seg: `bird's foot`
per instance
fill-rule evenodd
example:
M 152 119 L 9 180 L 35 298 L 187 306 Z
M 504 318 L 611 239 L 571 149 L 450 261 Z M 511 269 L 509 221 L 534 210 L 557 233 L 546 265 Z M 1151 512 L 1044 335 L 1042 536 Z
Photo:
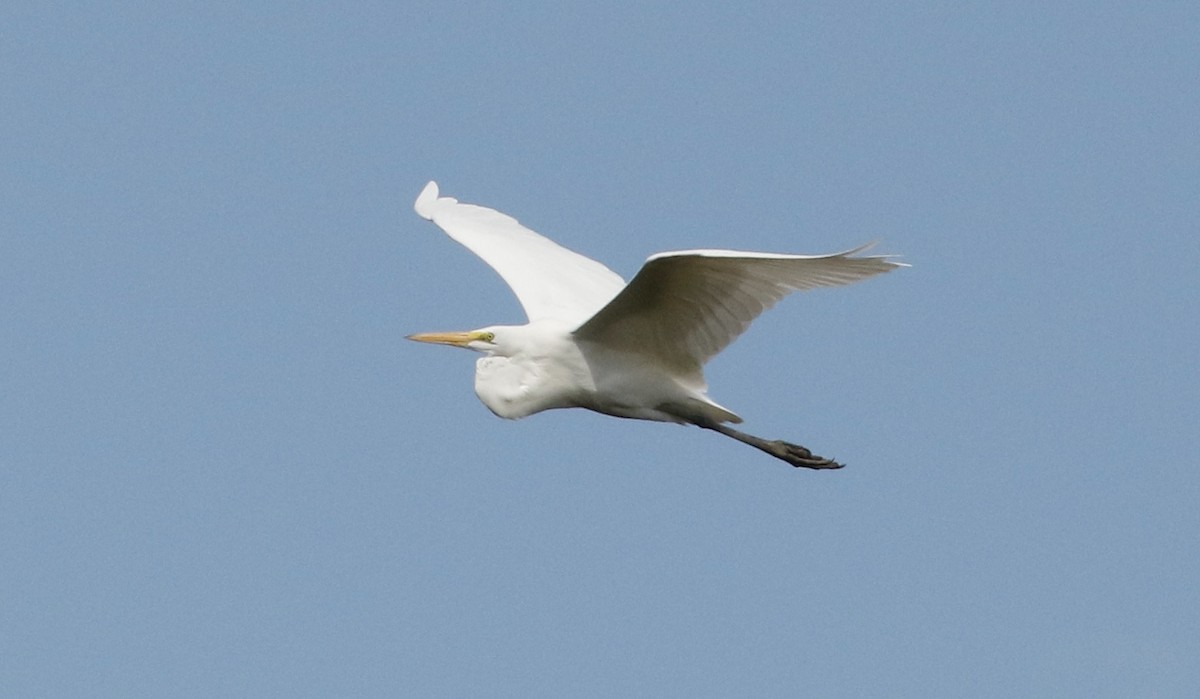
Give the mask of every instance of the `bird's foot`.
M 839 469 L 845 465 L 830 459 L 813 455 L 811 451 L 805 447 L 780 440 L 776 440 L 769 443 L 772 454 L 796 467 L 800 467 L 812 469 Z

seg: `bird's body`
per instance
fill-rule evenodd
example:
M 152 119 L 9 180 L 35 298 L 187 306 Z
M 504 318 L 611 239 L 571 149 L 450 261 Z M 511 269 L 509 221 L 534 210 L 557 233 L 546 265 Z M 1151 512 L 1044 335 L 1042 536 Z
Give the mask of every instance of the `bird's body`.
M 639 355 L 573 336 L 573 327 L 544 319 L 524 326 L 496 326 L 488 329 L 505 349 L 478 359 L 476 363 L 475 391 L 481 402 L 500 418 L 517 419 L 549 409 L 579 407 L 618 417 L 669 422 L 695 422 L 703 419 L 740 422 L 739 418 L 708 400 L 703 391 L 703 384 L 688 383 L 688 378 L 664 372 Z
M 437 185 L 430 182 L 418 197 L 414 209 L 490 264 L 514 290 L 531 321 L 524 326 L 494 326 L 467 332 L 417 334 L 409 339 L 464 347 L 485 353 L 476 364 L 475 394 L 498 417 L 516 419 L 549 409 L 579 407 L 618 417 L 692 424 L 723 433 L 800 467 L 835 468 L 839 465 L 786 442 L 765 440 L 733 430 L 725 423 L 740 423 L 741 418 L 708 398 L 702 365 L 742 333 L 755 317 L 794 290 L 846 284 L 902 266 L 885 256 L 858 256 L 864 247 L 832 255 L 808 256 L 714 250 L 670 252 L 653 255 L 628 285 L 604 265 L 555 244 L 497 211 L 438 196 Z

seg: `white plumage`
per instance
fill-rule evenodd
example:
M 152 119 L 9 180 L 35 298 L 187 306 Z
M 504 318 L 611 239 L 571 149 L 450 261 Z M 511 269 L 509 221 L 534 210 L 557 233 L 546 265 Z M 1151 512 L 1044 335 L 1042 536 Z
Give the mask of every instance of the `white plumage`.
M 625 280 L 601 263 L 567 249 L 519 224 L 514 218 L 489 208 L 461 203 L 451 197 L 439 197 L 437 183 L 429 182 L 418 197 L 414 207 L 419 215 L 434 222 L 450 236 L 476 254 L 495 270 L 513 290 L 531 322 L 546 320 L 581 323 L 601 308 L 625 287 Z
M 437 184 L 430 181 L 417 198 L 414 209 L 491 265 L 514 291 L 530 320 L 525 326 L 495 326 L 467 332 L 417 334 L 409 339 L 470 348 L 486 355 L 477 362 L 476 395 L 500 417 L 517 418 L 552 408 L 581 407 L 620 417 L 696 424 L 742 441 L 795 465 L 813 468 L 838 468 L 840 464 L 812 455 L 806 448 L 778 440 L 769 441 L 733 430 L 725 424 L 742 419 L 708 398 L 701 367 L 745 330 L 757 316 L 793 291 L 847 284 L 903 266 L 887 256 L 861 256 L 867 245 L 836 254 L 808 256 L 717 250 L 668 251 L 651 256 L 628 284 L 604 265 L 565 248 L 519 224 L 515 219 L 494 210 L 439 196 Z

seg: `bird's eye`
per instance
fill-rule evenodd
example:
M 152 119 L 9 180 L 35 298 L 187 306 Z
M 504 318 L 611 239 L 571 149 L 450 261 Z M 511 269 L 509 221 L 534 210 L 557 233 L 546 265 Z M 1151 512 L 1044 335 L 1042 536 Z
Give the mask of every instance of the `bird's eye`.
M 482 340 L 489 343 L 493 342 L 495 337 L 494 333 L 490 332 L 486 332 L 481 335 Z

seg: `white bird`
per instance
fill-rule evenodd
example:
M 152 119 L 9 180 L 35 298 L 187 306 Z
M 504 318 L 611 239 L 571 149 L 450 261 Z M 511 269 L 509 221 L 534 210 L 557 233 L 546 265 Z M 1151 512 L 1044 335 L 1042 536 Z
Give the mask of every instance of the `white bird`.
M 726 423 L 740 423 L 743 419 L 708 397 L 702 366 L 737 338 L 759 314 L 793 291 L 847 284 L 904 266 L 886 256 L 857 256 L 870 245 L 834 254 L 810 256 L 715 250 L 676 251 L 653 254 L 629 283 L 602 264 L 556 244 L 497 211 L 440 196 L 436 182 L 429 182 L 417 198 L 414 209 L 490 265 L 511 287 L 528 316 L 529 324 L 518 326 L 495 325 L 471 331 L 424 333 L 408 336 L 409 340 L 463 347 L 484 354 L 476 363 L 475 392 L 481 402 L 500 418 L 517 419 L 549 409 L 579 407 L 618 417 L 696 425 L 731 437 L 796 466 L 819 469 L 840 468 L 842 464 L 812 454 L 807 448 L 779 440 L 767 440 L 734 430 Z

